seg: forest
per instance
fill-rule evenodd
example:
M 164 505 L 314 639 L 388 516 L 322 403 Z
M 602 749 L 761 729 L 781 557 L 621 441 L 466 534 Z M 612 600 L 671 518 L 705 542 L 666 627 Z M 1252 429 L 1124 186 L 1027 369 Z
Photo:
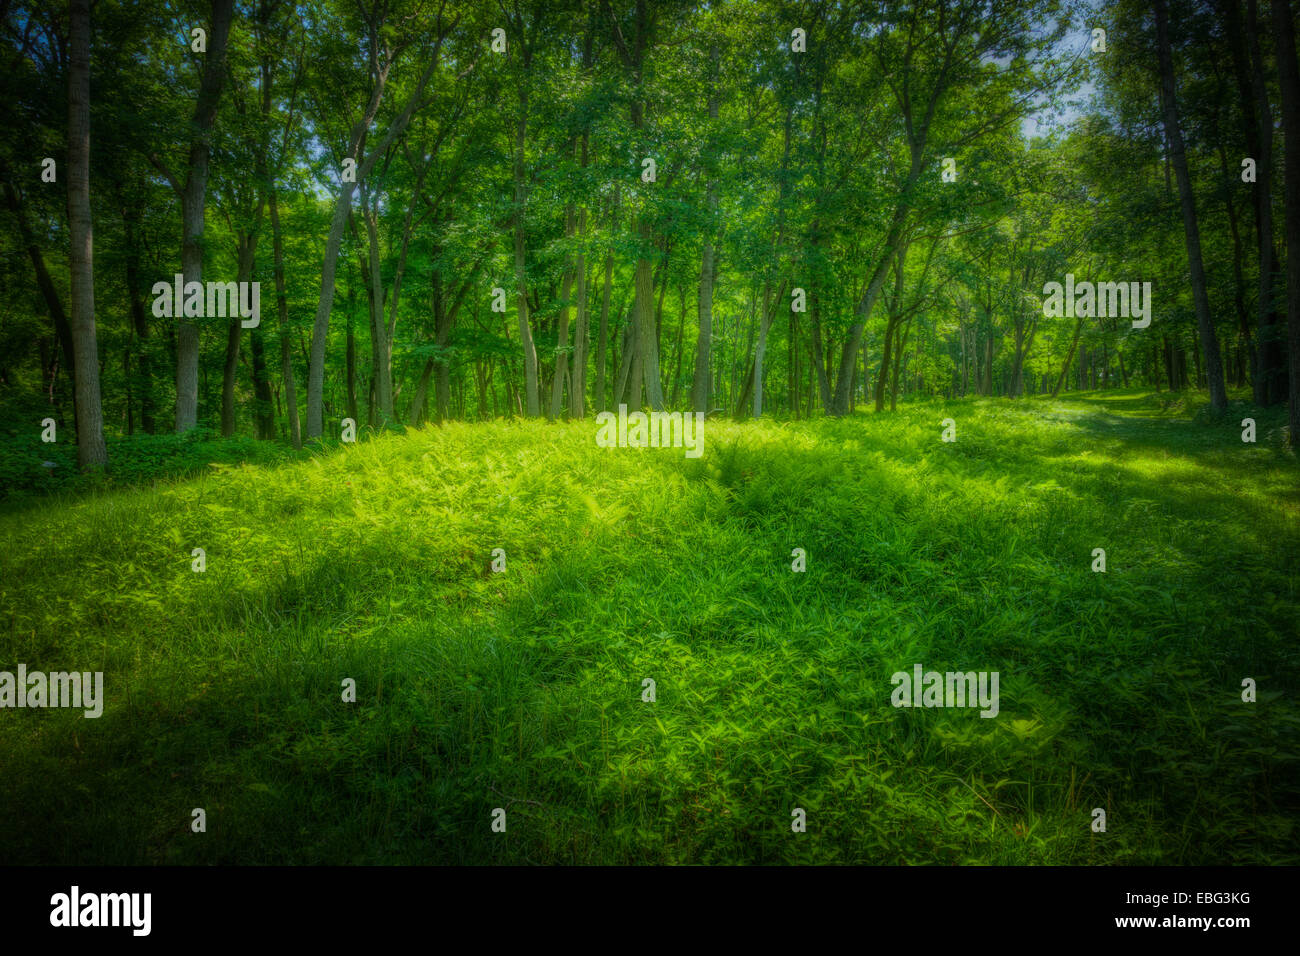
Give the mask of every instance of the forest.
M 11 411 L 87 431 L 82 465 L 105 464 L 101 437 L 195 429 L 294 443 L 339 434 L 343 417 L 372 428 L 506 417 L 580 418 L 622 405 L 792 419 L 895 407 L 910 396 L 1025 396 L 1139 385 L 1173 391 L 1203 388 L 1221 410 L 1229 387 L 1248 387 L 1256 406 L 1294 405 L 1297 288 L 1285 252 L 1298 210 L 1285 175 L 1297 109 L 1290 7 L 1226 0 L 1173 10 L 1124 2 L 1100 10 L 1060 3 L 636 3 L 624 9 L 596 3 L 101 3 L 83 49 L 63 4 L 5 4 L 5 306 L 1 381 Z M 1046 284 L 1088 280 L 1150 283 L 1153 326 L 1139 329 L 1111 314 L 1045 322 Z M 257 281 L 267 307 L 261 321 L 154 307 L 157 283 Z
M 502 862 L 1247 863 L 1300 862 L 1296 623 L 1300 618 L 1300 68 L 1289 0 L 128 0 L 0 0 L 0 611 L 0 669 L 104 671 L 103 716 L 0 709 L 0 760 L 30 772 L 0 779 L 1 841 L 15 862 Z M 916 672 L 916 708 L 923 671 L 993 674 L 985 709 L 900 710 L 889 680 Z M 86 787 L 101 795 L 85 815 L 71 812 Z

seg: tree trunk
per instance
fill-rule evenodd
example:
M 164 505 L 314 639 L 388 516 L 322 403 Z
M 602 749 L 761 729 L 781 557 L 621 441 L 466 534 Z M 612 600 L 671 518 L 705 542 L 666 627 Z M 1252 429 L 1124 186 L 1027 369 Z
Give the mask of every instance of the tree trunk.
M 680 287 L 678 332 L 676 342 L 675 369 L 672 381 L 672 386 L 670 406 L 674 408 L 678 407 L 678 401 L 680 389 L 683 353 L 684 328 L 686 320 L 685 295 L 686 290 L 684 284 Z
M 514 262 L 517 291 L 517 320 L 525 366 L 527 413 L 530 418 L 540 415 L 537 357 L 530 326 L 525 261 L 525 224 L 526 190 L 524 156 L 528 103 L 527 92 L 520 92 L 520 112 L 517 123 L 514 164 L 515 203 L 514 244 Z
M 271 391 L 265 355 L 263 339 L 263 331 L 260 325 L 250 330 L 250 340 L 254 394 L 254 417 L 257 438 L 261 440 L 269 440 L 274 437 L 275 425 Z
M 706 188 L 706 222 L 701 260 L 698 314 L 698 332 L 692 393 L 692 407 L 695 412 L 708 413 L 709 374 L 711 357 L 714 262 L 713 232 L 718 205 L 718 185 L 715 177 L 709 176 Z M 711 59 L 714 73 L 710 87 L 708 106 L 710 128 L 716 127 L 719 114 L 719 98 L 717 90 L 717 72 L 719 60 L 719 48 L 716 44 L 711 47 Z
M 235 434 L 235 418 L 234 401 L 235 379 L 240 351 L 242 329 L 239 318 L 236 316 L 228 320 L 226 351 L 223 364 L 221 418 L 221 436 L 228 438 Z
M 606 255 L 604 267 L 604 281 L 596 353 L 597 367 L 596 371 L 595 400 L 597 412 L 603 412 L 607 409 L 606 380 L 607 354 L 609 346 L 608 327 L 613 265 L 613 254 L 611 249 Z
M 1288 0 L 1271 0 L 1284 130 L 1285 204 L 1285 231 L 1287 254 L 1287 292 L 1289 444 L 1300 445 L 1300 73 L 1298 69 L 1293 19 Z
M 574 276 L 574 264 L 571 263 L 564 271 L 561 286 L 561 304 L 557 332 L 557 345 L 551 399 L 548 417 L 553 420 L 560 417 L 564 404 L 564 385 L 567 372 L 567 353 L 569 338 L 570 295 L 572 291 Z M 571 204 L 565 211 L 565 238 L 571 240 L 575 230 L 575 217 Z M 581 268 L 580 260 L 576 265 Z
M 646 392 L 645 400 L 653 410 L 663 411 L 663 402 L 654 321 L 652 263 L 643 251 L 636 261 L 634 277 L 635 291 L 634 313 L 637 344 L 633 368 L 639 365 Z M 646 222 L 641 224 L 638 231 L 643 250 L 650 247 L 652 243 L 650 224 Z M 639 388 L 640 381 L 634 376 L 631 407 L 640 407 Z
M 763 404 L 764 367 L 767 337 L 775 304 L 773 300 L 770 285 L 765 283 L 762 315 L 757 340 L 755 344 L 753 365 L 750 376 L 750 383 L 752 391 L 752 414 L 755 419 L 761 418 Z
M 920 174 L 922 149 L 914 146 L 911 170 L 901 195 L 896 204 L 880 255 L 866 291 L 856 308 L 856 320 L 850 330 L 848 343 L 841 358 L 833 400 L 832 414 L 843 415 L 848 411 L 857 353 L 862 345 L 866 324 L 878 298 L 902 235 L 910 207 L 908 198 Z
M 287 300 L 283 258 L 283 248 L 276 192 L 273 186 L 269 196 L 269 202 L 273 236 L 273 259 L 276 292 L 282 381 L 285 399 L 285 404 L 291 440 L 295 450 L 303 447 L 288 330 Z
M 1190 275 L 1201 347 L 1212 409 L 1226 410 L 1227 401 L 1220 350 L 1209 305 L 1193 191 L 1179 120 L 1168 28 L 1167 0 L 1154 0 L 1159 65 L 1163 105 L 1163 119 L 1181 202 Z
M 815 289 L 810 290 L 811 306 L 810 310 L 812 330 L 812 363 L 814 367 L 819 397 L 823 413 L 827 414 L 832 412 L 832 399 L 828 368 L 828 357 L 824 353 L 824 347 L 820 321 L 820 312 L 819 297 Z
M 181 192 L 183 233 L 182 246 L 182 273 L 184 283 L 202 282 L 206 187 L 208 178 L 212 130 L 226 72 L 226 52 L 233 11 L 233 0 L 213 0 L 211 26 L 198 97 L 191 125 L 195 133 L 190 148 L 187 178 Z M 197 425 L 199 347 L 199 326 L 182 313 L 175 317 L 177 338 L 176 373 L 177 400 L 175 418 L 176 431 L 184 432 Z
M 890 368 L 894 342 L 901 319 L 904 287 L 904 268 L 908 249 L 907 244 L 902 244 L 898 249 L 894 263 L 895 281 L 893 293 L 887 301 L 887 323 L 883 346 L 881 365 L 881 372 L 877 377 L 874 393 L 874 407 L 877 413 L 883 410 L 887 373 Z
M 1075 354 L 1080 334 L 1083 321 L 1082 316 L 1076 320 L 1076 326 L 1070 348 L 1062 368 L 1060 375 L 1056 384 L 1051 393 L 1051 396 L 1054 400 L 1058 395 L 1066 379 L 1070 365 Z
M 323 398 L 325 353 L 330 313 L 332 309 L 338 254 L 356 183 L 343 181 L 336 201 L 322 266 L 321 287 L 313 328 L 309 366 L 307 404 L 307 437 L 319 437 L 323 432 Z M 387 79 L 387 66 L 377 70 L 378 79 L 363 117 L 352 128 L 348 155 L 357 160 L 356 181 L 364 181 L 379 158 L 406 127 L 423 96 L 424 90 L 439 62 L 436 52 L 412 91 L 403 110 L 394 118 L 380 144 L 363 159 L 358 156 L 366 133 L 378 110 Z
M 1250 64 L 1250 86 L 1255 106 L 1254 124 L 1258 131 L 1253 147 L 1257 161 L 1255 191 L 1255 218 L 1259 265 L 1257 307 L 1257 370 L 1253 388 L 1255 403 L 1262 405 L 1280 404 L 1287 395 L 1287 371 L 1282 346 L 1283 333 L 1275 305 L 1279 261 L 1273 239 L 1272 179 L 1273 121 L 1259 35 L 1261 29 L 1257 0 L 1247 0 L 1247 46 Z
M 236 315 L 229 319 L 227 344 L 223 369 L 222 389 L 221 430 L 223 437 L 233 437 L 236 429 L 234 395 L 242 335 L 242 326 L 240 317 Z M 250 281 L 254 270 L 255 261 L 256 233 L 240 233 L 237 237 L 237 282 L 241 284 Z
M 124 248 L 126 282 L 136 346 L 135 378 L 140 405 L 140 424 L 145 434 L 154 434 L 155 430 L 152 361 L 147 345 L 151 330 L 145 305 L 139 258 L 139 240 L 137 230 L 140 219 L 140 207 L 132 206 L 123 208 Z
M 33 264 L 39 288 L 49 310 L 59 348 L 52 354 L 43 356 L 41 364 L 44 373 L 48 378 L 47 387 L 49 400 L 55 407 L 59 423 L 62 424 L 62 407 L 55 388 L 61 353 L 63 366 L 68 369 L 75 414 L 75 353 L 71 329 L 62 301 L 47 267 L 41 249 L 30 228 L 19 195 L 14 187 L 8 170 L 0 159 L 0 170 L 5 176 L 4 191 L 7 204 L 13 213 L 17 222 L 20 240 Z
M 68 195 L 71 328 L 76 366 L 76 404 L 78 463 L 83 471 L 101 469 L 107 464 L 107 452 L 104 440 L 94 306 L 93 245 L 89 180 L 90 152 L 90 0 L 70 0 L 70 43 L 68 127 Z
M 587 357 L 586 339 L 588 334 L 587 283 L 587 265 L 584 251 L 580 248 L 576 256 L 577 262 L 576 322 L 570 391 L 569 412 L 571 419 L 582 419 L 585 414 L 585 384 Z M 581 240 L 585 241 L 587 213 L 586 208 L 579 208 L 577 232 Z M 584 167 L 587 160 L 587 142 L 584 134 L 582 152 Z
M 394 420 L 391 359 L 391 341 L 387 335 L 384 314 L 384 294 L 377 225 L 378 211 L 378 196 L 374 198 L 372 207 L 367 184 L 361 183 L 360 190 L 362 216 L 366 226 L 369 281 L 370 333 L 372 364 L 372 379 L 375 395 L 371 418 L 374 426 L 383 428 Z
M 354 325 L 355 311 L 355 295 L 351 273 L 349 269 L 348 296 L 346 315 L 345 340 L 345 368 L 347 415 L 355 422 L 359 417 L 359 408 L 357 396 L 356 349 Z

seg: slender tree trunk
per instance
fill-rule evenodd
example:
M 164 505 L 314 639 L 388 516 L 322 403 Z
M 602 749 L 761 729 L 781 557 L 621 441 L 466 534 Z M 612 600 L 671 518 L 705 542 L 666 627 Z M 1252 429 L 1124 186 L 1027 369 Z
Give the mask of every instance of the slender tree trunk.
M 434 362 L 436 414 L 439 425 L 450 417 L 450 361 L 445 356 L 460 308 L 473 285 L 479 268 L 477 264 L 462 283 L 449 307 L 443 299 L 441 278 L 435 275 L 435 291 L 437 295 L 435 313 L 435 342 L 444 357 Z M 489 365 L 485 371 L 484 389 L 491 376 L 493 367 Z M 464 417 L 463 401 L 462 397 L 460 416 Z M 483 403 L 480 403 L 480 417 L 483 412 Z M 492 397 L 495 403 L 495 389 Z M 461 382 L 463 388 L 463 376 Z
M 529 417 L 537 417 L 540 413 L 537 356 L 530 327 L 525 259 L 525 211 L 526 207 L 525 148 L 528 102 L 527 92 L 521 88 L 520 99 L 520 113 L 517 121 L 514 163 L 515 202 L 514 245 L 514 261 L 517 292 L 517 320 L 525 367 L 527 413 Z
M 370 333 L 372 364 L 372 385 L 374 389 L 374 400 L 371 417 L 373 426 L 384 428 L 394 420 L 391 366 L 391 346 L 387 335 L 384 314 L 384 295 L 377 223 L 377 195 L 373 201 L 376 205 L 372 206 L 367 186 L 364 182 L 360 187 L 360 196 L 367 237 L 370 315 Z
M 154 434 L 155 430 L 152 360 L 147 344 L 150 336 L 150 327 L 145 302 L 139 259 L 139 242 L 138 227 L 140 219 L 139 207 L 124 207 L 123 218 L 125 248 L 124 253 L 127 291 L 135 336 L 136 358 L 136 378 L 140 405 L 140 424 L 145 434 Z
M 288 315 L 282 239 L 276 192 L 273 186 L 270 191 L 269 202 L 273 236 L 273 263 L 276 293 L 282 382 L 291 441 L 295 449 L 302 448 L 302 439 L 296 394 L 288 327 Z
M 631 406 L 640 408 L 639 385 L 644 380 L 647 402 L 654 411 L 664 410 L 657 351 L 653 304 L 652 262 L 643 251 L 636 261 L 634 276 L 635 292 L 634 312 L 637 344 L 634 360 L 634 369 L 639 366 L 641 375 L 634 377 Z M 648 222 L 643 222 L 638 230 L 643 250 L 652 244 L 651 228 Z
M 1282 346 L 1282 330 L 1276 308 L 1278 258 L 1273 239 L 1273 208 L 1271 191 L 1273 179 L 1273 120 L 1259 35 L 1261 29 L 1257 0 L 1247 0 L 1247 47 L 1250 64 L 1250 87 L 1255 107 L 1253 122 L 1258 132 L 1254 146 L 1257 161 L 1255 191 L 1255 218 L 1259 265 L 1257 304 L 1257 373 L 1254 377 L 1254 400 L 1259 405 L 1278 405 L 1287 395 L 1287 372 Z
M 569 408 L 570 418 L 581 419 L 585 414 L 585 384 L 586 378 L 588 322 L 587 291 L 587 263 L 584 250 L 580 245 L 576 258 L 577 286 L 576 321 Z M 585 207 L 579 207 L 577 232 L 581 243 L 586 241 L 587 211 Z M 581 146 L 582 166 L 586 167 L 588 160 L 587 137 L 584 133 Z
M 754 348 L 754 357 L 749 379 L 749 389 L 752 393 L 752 414 L 754 418 L 760 418 L 762 414 L 763 399 L 764 367 L 767 337 L 773 305 L 771 285 L 765 283 L 762 311 L 759 329 Z
M 1167 0 L 1154 0 L 1154 5 L 1165 131 L 1169 142 L 1171 160 L 1178 183 L 1193 296 L 1197 318 L 1198 330 L 1212 409 L 1226 410 L 1227 401 L 1220 350 L 1209 303 L 1193 192 L 1179 119 L 1168 30 Z
M 714 269 L 714 253 L 713 234 L 718 204 L 718 185 L 715 177 L 709 176 L 706 188 L 706 214 L 708 221 L 705 227 L 701 260 L 698 314 L 698 332 L 692 393 L 692 407 L 695 412 L 708 412 L 709 377 L 712 340 L 712 312 Z M 719 114 L 719 97 L 717 89 L 717 73 L 720 54 L 719 48 L 716 44 L 711 47 L 711 59 L 713 70 L 708 103 L 710 128 L 716 127 Z
M 221 419 L 221 433 L 223 437 L 232 437 L 235 432 L 235 413 L 234 402 L 235 380 L 240 352 L 242 329 L 238 315 L 228 321 L 226 350 L 223 365 Z
M 877 377 L 874 394 L 874 405 L 876 413 L 883 411 L 887 372 L 890 367 L 893 345 L 901 319 L 904 294 L 904 270 L 908 246 L 905 242 L 899 246 L 894 263 L 895 281 L 893 293 L 886 302 L 888 316 L 881 363 L 881 373 Z
M 419 378 L 412 403 L 408 413 L 408 422 L 411 427 L 416 427 L 423 423 L 426 417 L 427 397 L 428 386 L 434 370 L 435 362 L 431 357 L 426 362 Z
M 1288 0 L 1271 0 L 1283 120 L 1285 182 L 1284 190 L 1285 210 L 1285 231 L 1287 254 L 1287 292 L 1289 444 L 1300 445 L 1300 72 L 1298 68 L 1293 18 Z
M 1246 305 L 1245 292 L 1246 285 L 1243 263 L 1243 244 L 1241 239 L 1236 205 L 1233 201 L 1229 183 L 1233 180 L 1228 164 L 1227 155 L 1222 142 L 1216 145 L 1222 170 L 1221 191 L 1228 220 L 1233 253 L 1233 301 L 1238 326 L 1239 356 L 1242 347 L 1251 353 L 1253 366 L 1256 353 L 1251 340 L 1251 326 Z M 1229 365 L 1233 365 L 1234 361 L 1230 356 Z
M 604 278 L 596 355 L 597 368 L 596 372 L 595 399 L 597 412 L 604 412 L 607 407 L 606 367 L 609 344 L 608 327 L 613 265 L 613 254 L 611 249 L 606 255 L 604 267 Z
M 548 417 L 553 420 L 559 418 L 564 407 L 564 386 L 567 373 L 567 352 L 569 339 L 570 295 L 572 291 L 575 265 L 571 263 L 565 270 L 562 280 L 561 303 L 559 319 L 557 326 L 557 346 L 551 398 Z M 575 231 L 575 216 L 571 204 L 565 211 L 565 237 L 571 241 Z M 582 267 L 579 261 L 575 266 Z
M 319 437 L 323 432 L 323 401 L 326 341 L 335 288 L 338 254 L 347 220 L 356 183 L 348 181 L 342 183 L 336 200 L 321 271 L 321 290 L 313 326 L 309 364 L 307 404 L 307 437 Z M 402 110 L 390 125 L 380 144 L 362 159 L 358 154 L 365 139 L 365 135 L 378 110 L 386 84 L 388 65 L 377 69 L 378 79 L 362 119 L 352 128 L 348 155 L 357 160 L 356 179 L 360 183 L 369 175 L 375 163 L 407 126 L 438 63 L 436 50 Z
M 895 412 L 899 388 L 901 364 L 910 334 L 912 322 L 909 320 L 901 330 L 901 339 L 895 353 L 890 394 L 890 411 Z M 882 362 L 882 379 L 885 367 Z
M 819 298 L 815 289 L 810 291 L 811 305 L 810 313 L 812 328 L 812 363 L 814 367 L 821 406 L 824 414 L 831 411 L 832 403 L 827 358 L 824 354 L 823 338 L 821 328 Z
M 620 371 L 620 387 L 616 403 L 623 403 L 634 409 L 642 408 L 643 367 L 638 320 L 639 309 L 636 299 L 638 294 L 634 291 L 632 307 L 626 328 L 627 334 L 623 343 L 623 359 Z M 625 368 L 628 372 L 626 378 L 622 375 Z
M 260 325 L 250 330 L 250 343 L 254 392 L 254 417 L 257 438 L 261 440 L 269 440 L 274 437 L 275 425 L 271 391 L 265 355 L 262 329 Z
M 843 415 L 848 411 L 857 352 L 861 348 L 867 322 L 878 298 L 904 230 L 910 209 L 908 197 L 920 176 L 924 147 L 923 143 L 913 145 L 911 169 L 901 195 L 896 204 L 881 252 L 867 288 L 856 309 L 856 319 L 849 333 L 849 341 L 841 358 L 833 400 L 832 414 Z
M 1073 334 L 1071 345 L 1057 382 L 1051 393 L 1051 397 L 1055 400 L 1067 378 L 1068 371 L 1072 362 L 1076 351 L 1083 322 L 1083 318 L 1081 317 L 1076 320 L 1076 327 Z
M 184 283 L 202 282 L 206 187 L 209 174 L 210 148 L 213 126 L 226 72 L 226 52 L 233 11 L 233 0 L 213 0 L 211 25 L 200 88 L 192 123 L 195 134 L 190 148 L 187 178 L 181 192 L 183 232 L 182 251 L 182 270 Z M 197 425 L 199 353 L 200 338 L 198 325 L 183 314 L 176 317 L 177 353 L 177 399 L 175 421 L 177 432 L 184 432 Z
M 223 369 L 222 390 L 221 429 L 223 437 L 232 437 L 236 430 L 234 394 L 242 336 L 242 325 L 239 315 L 229 318 L 227 344 Z M 256 233 L 241 233 L 237 238 L 237 282 L 241 284 L 250 281 L 254 270 L 255 259 Z
M 771 256 L 772 265 L 776 263 L 784 237 L 786 203 L 788 194 L 788 169 L 792 142 L 793 106 L 789 106 L 785 115 L 782 158 L 778 176 L 778 196 L 776 225 Z M 763 319 L 756 344 L 753 373 L 754 417 L 758 419 L 762 415 L 764 381 L 764 365 L 768 332 L 775 313 L 776 302 L 770 301 L 771 278 L 765 280 Z M 776 300 L 783 300 L 786 284 L 783 280 Z
M 678 399 L 680 390 L 683 352 L 684 328 L 686 322 L 685 305 L 685 285 L 680 286 L 678 331 L 676 343 L 675 368 L 672 383 L 670 406 L 676 408 L 678 404 Z
M 320 437 L 323 433 L 323 398 L 325 351 L 330 313 L 332 309 L 338 255 L 344 228 L 347 223 L 354 183 L 346 182 L 341 185 L 340 194 L 336 202 L 322 266 L 321 290 L 312 334 L 308 373 L 307 400 L 307 438 Z
M 354 326 L 355 314 L 355 293 L 351 270 L 349 269 L 345 331 L 345 367 L 347 415 L 355 422 L 359 419 L 359 408 L 357 394 L 356 347 Z
M 6 201 L 17 222 L 20 240 L 33 264 L 38 285 L 50 314 L 59 348 L 47 361 L 42 360 L 42 367 L 48 377 L 49 400 L 58 408 L 62 409 L 55 390 L 60 352 L 64 367 L 68 370 L 75 412 L 75 352 L 71 327 L 60 296 L 45 262 L 42 251 L 31 230 L 19 195 L 9 178 L 9 171 L 0 164 L 0 171 L 4 172 L 6 179 L 4 186 Z M 61 410 L 58 421 L 62 422 Z
M 71 326 L 76 364 L 76 400 L 78 463 L 83 471 L 102 469 L 107 463 L 107 452 L 104 440 L 94 306 L 92 222 L 89 185 L 90 161 L 90 0 L 70 0 L 70 39 L 68 133 L 68 195 Z

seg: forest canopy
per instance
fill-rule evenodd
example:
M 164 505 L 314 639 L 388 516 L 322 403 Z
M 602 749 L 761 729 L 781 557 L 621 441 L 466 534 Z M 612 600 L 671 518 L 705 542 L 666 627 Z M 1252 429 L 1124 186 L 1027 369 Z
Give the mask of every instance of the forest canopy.
M 935 0 L 921 3 L 643 0 L 335 0 L 15 2 L 0 4 L 4 300 L 0 308 L 0 399 L 12 420 L 76 429 L 82 467 L 103 465 L 109 436 L 196 429 L 294 443 L 338 436 L 344 419 L 372 429 L 509 416 L 579 418 L 619 407 L 790 418 L 890 410 L 912 396 L 1028 396 L 1123 386 L 1205 390 L 1219 411 L 1234 387 L 1260 407 L 1289 402 L 1296 435 L 1300 263 L 1292 262 L 1299 191 L 1294 30 L 1288 0 L 1125 1 L 1103 7 L 1055 0 Z

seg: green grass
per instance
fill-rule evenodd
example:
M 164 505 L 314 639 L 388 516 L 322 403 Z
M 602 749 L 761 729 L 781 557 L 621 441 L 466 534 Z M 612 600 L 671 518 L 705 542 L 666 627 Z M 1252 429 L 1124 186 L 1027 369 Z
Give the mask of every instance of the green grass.
M 1061 402 L 977 400 L 911 405 L 896 414 L 794 423 L 706 423 L 704 458 L 689 461 L 679 450 L 598 449 L 594 422 L 455 424 L 321 450 L 302 461 L 210 468 L 207 475 L 24 502 L 0 518 L 0 669 L 104 670 L 108 704 L 98 721 L 60 710 L 0 710 L 0 863 L 841 863 L 926 864 L 1300 863 L 1300 709 L 1296 705 L 1300 585 L 1300 469 L 1281 445 L 1282 413 L 1235 407 L 1216 418 L 1167 395 L 1127 391 L 1077 395 Z M 890 674 L 912 668 L 999 671 L 1002 711 L 892 708 Z M 1242 444 L 1238 422 L 1248 413 L 1260 423 L 1258 444 Z M 190 833 L 191 808 L 206 808 L 208 832 Z M 957 420 L 957 443 L 939 442 L 943 417 Z M 507 808 L 507 833 L 490 831 L 492 808 Z M 1242 678 L 1258 681 L 1258 703 L 1241 702 Z M 792 808 L 807 810 L 808 832 L 791 833 Z M 207 572 L 191 572 L 191 548 L 207 550 Z M 1107 809 L 1107 832 L 1091 832 L 1092 808 Z M 794 547 L 807 550 L 807 573 L 790 572 Z M 358 703 L 340 701 L 345 677 L 357 680 Z M 1095 547 L 1107 549 L 1107 573 L 1091 572 Z M 506 551 L 506 573 L 491 573 L 491 550 Z M 645 677 L 657 681 L 657 702 L 640 700 Z

